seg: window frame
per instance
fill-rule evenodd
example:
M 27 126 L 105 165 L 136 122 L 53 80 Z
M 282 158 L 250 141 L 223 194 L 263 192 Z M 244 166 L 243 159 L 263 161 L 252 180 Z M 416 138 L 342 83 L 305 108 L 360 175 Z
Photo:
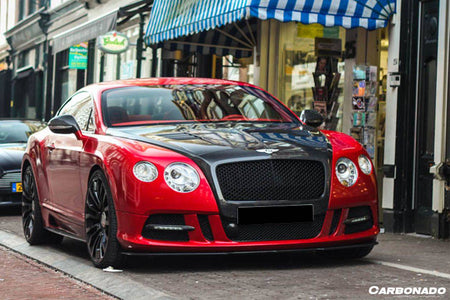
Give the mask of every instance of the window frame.
M 61 107 L 60 107 L 55 115 L 57 117 L 63 115 L 62 112 L 66 106 L 70 103 L 73 98 L 81 94 L 86 94 L 86 97 L 80 98 L 78 102 L 82 101 L 87 98 L 89 98 L 90 99 L 86 102 L 91 106 L 89 113 L 88 120 L 87 118 L 86 126 L 83 127 L 85 128 L 80 128 L 82 132 L 93 133 L 95 133 L 96 129 L 95 118 L 95 111 L 94 98 L 91 93 L 85 90 L 81 90 L 76 92 L 65 101 Z M 92 129 L 88 128 L 90 127 L 91 118 L 93 127 Z M 72 114 L 68 114 L 74 117 L 75 118 L 76 117 Z M 80 127 L 80 125 L 77 120 L 77 123 Z

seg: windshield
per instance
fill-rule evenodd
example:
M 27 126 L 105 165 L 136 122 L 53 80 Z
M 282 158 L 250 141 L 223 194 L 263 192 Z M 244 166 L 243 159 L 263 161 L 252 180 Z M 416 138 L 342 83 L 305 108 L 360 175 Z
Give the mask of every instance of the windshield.
M 123 126 L 170 122 L 209 122 L 213 121 L 256 122 L 298 122 L 295 116 L 275 99 L 266 93 L 258 89 L 249 87 L 233 85 L 177 85 L 163 87 L 157 86 L 145 87 L 139 86 L 113 89 L 105 91 L 102 96 L 102 109 L 106 126 Z
M 26 143 L 30 135 L 37 131 L 41 130 L 44 126 L 44 124 L 37 122 L 31 122 L 33 121 L 28 122 L 24 121 L 25 122 L 15 121 L 0 121 L 0 144 L 15 143 Z

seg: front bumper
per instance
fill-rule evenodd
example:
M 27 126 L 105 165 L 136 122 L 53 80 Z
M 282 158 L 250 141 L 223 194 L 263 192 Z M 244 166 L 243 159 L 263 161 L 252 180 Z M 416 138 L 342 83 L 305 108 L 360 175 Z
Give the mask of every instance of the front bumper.
M 172 235 L 167 239 L 158 234 L 152 238 L 143 233 L 148 223 L 149 217 L 145 215 L 140 215 L 117 211 L 117 218 L 119 223 L 117 236 L 125 252 L 134 253 L 196 253 L 245 252 L 268 252 L 277 251 L 326 249 L 334 247 L 345 247 L 356 245 L 374 244 L 379 230 L 377 219 L 377 211 L 375 206 L 370 206 L 372 222 L 369 226 L 362 226 L 349 230 L 348 218 L 355 219 L 354 211 L 349 208 L 327 210 L 321 228 L 314 237 L 306 236 L 306 238 L 269 240 L 233 240 L 224 228 L 224 224 L 219 214 L 210 214 L 206 216 L 211 230 L 206 230 L 201 217 L 205 215 L 190 213 L 180 214 L 184 217 L 185 239 L 177 239 L 177 235 Z
M 20 170 L 18 171 L 9 171 L 1 175 L 0 180 L 0 206 L 16 206 L 21 204 L 22 197 L 22 192 L 13 192 L 12 187 L 12 183 L 21 183 L 21 174 Z
M 1 191 L 0 189 L 0 207 L 7 206 L 17 206 L 21 205 L 22 198 L 22 194 L 20 193 L 12 193 L 8 191 Z

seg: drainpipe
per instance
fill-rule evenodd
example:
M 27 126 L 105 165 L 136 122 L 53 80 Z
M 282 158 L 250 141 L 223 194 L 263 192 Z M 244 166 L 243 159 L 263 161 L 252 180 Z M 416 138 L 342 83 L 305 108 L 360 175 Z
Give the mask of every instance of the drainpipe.
M 136 45 L 136 58 L 137 62 L 136 73 L 136 78 L 141 78 L 141 70 L 143 57 L 143 53 L 144 39 L 143 40 L 144 32 L 144 25 L 145 18 L 143 13 L 140 13 L 139 34 Z
M 101 52 L 100 63 L 100 67 L 99 82 L 103 82 L 104 80 L 104 67 L 105 61 L 104 52 Z
M 41 18 L 39 22 L 41 29 L 45 35 L 45 39 L 43 45 L 43 71 L 41 101 L 41 108 L 40 117 L 42 121 L 45 121 L 46 108 L 47 100 L 48 92 L 47 94 L 49 75 L 48 73 L 49 71 L 48 65 L 49 61 L 49 51 L 50 49 L 48 39 L 48 23 L 50 19 L 50 15 L 47 11 L 47 4 L 45 4 L 45 11 L 41 12 L 40 15 Z

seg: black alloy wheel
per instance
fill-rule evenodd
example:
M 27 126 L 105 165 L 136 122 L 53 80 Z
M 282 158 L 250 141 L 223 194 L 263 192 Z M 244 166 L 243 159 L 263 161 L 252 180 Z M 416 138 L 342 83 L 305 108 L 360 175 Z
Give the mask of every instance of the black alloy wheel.
M 35 245 L 45 243 L 58 243 L 62 241 L 63 237 L 61 236 L 45 230 L 39 202 L 35 178 L 31 167 L 29 164 L 24 171 L 22 177 L 23 190 L 22 195 L 22 225 L 25 238 L 30 245 Z
M 104 268 L 109 266 L 116 267 L 121 265 L 122 258 L 121 249 L 116 236 L 117 232 L 117 223 L 115 211 L 111 193 L 107 180 L 102 171 L 98 170 L 92 174 L 89 181 L 85 209 L 85 223 L 87 247 L 92 261 L 95 266 L 99 268 Z

